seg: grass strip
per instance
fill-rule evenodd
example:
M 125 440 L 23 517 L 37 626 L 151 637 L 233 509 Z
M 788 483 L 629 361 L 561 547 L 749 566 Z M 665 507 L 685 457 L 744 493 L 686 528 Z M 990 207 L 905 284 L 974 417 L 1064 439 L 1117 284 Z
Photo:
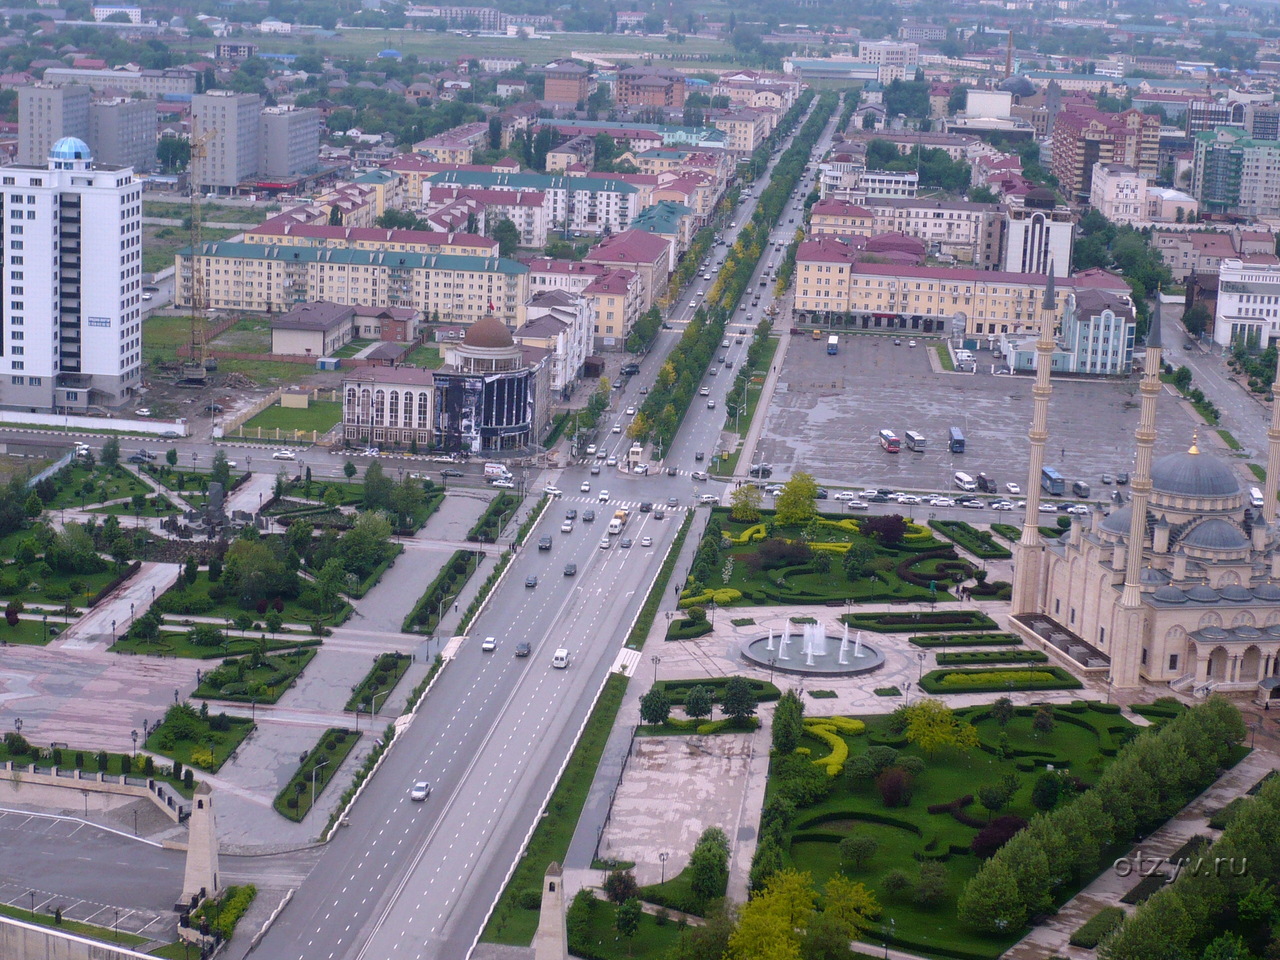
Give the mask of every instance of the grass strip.
M 482 584 L 459 622 L 458 633 L 464 634 L 478 615 L 486 599 L 497 583 L 513 557 L 513 552 L 507 549 L 499 558 L 494 570 L 489 575 Z
M 662 598 L 665 593 L 694 517 L 694 510 L 687 509 L 681 526 L 664 561 L 627 639 L 626 646 L 633 649 L 641 649 L 652 627 Z
M 628 679 L 620 674 L 611 674 L 607 679 L 590 717 L 541 818 L 497 903 L 481 936 L 481 941 L 526 947 L 532 940 L 539 918 L 538 901 L 522 896 L 530 891 L 539 892 L 547 864 L 553 861 L 563 863 L 602 754 L 624 696 Z M 531 909 L 523 903 L 535 903 Z
M 379 656 L 367 674 L 353 689 L 353 693 L 344 706 L 345 711 L 354 711 L 358 706 L 368 713 L 368 707 L 376 697 L 390 694 L 413 662 L 413 658 L 408 654 L 397 652 L 388 652 Z
M 946 344 L 940 342 L 933 345 L 933 348 L 936 352 L 942 369 L 947 372 L 955 372 L 955 367 L 949 350 Z
M 1223 429 L 1218 429 L 1216 432 L 1226 445 L 1233 451 L 1238 451 L 1242 450 L 1242 446 L 1230 431 Z
M 149 942 L 149 939 L 125 932 L 114 931 L 109 927 L 102 927 L 64 918 L 59 918 L 57 914 L 46 914 L 32 911 L 5 904 L 0 904 L 0 916 L 5 916 L 27 923 L 46 927 L 67 933 L 92 939 L 134 947 Z
M 283 816 L 295 822 L 302 821 L 324 789 L 336 774 L 342 763 L 359 741 L 359 734 L 345 728 L 329 728 L 321 735 L 315 748 L 307 752 L 295 773 L 273 801 L 273 807 Z

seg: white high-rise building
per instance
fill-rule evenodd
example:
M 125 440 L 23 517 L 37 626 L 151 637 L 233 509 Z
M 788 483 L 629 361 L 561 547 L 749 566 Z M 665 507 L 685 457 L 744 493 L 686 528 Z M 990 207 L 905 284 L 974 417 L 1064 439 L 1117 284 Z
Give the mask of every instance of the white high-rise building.
M 0 169 L 0 239 L 3 243 L 4 296 L 0 300 L 0 407 L 36 412 L 74 412 L 118 406 L 135 393 L 141 378 L 141 188 L 130 167 L 95 167 L 87 143 L 68 136 L 53 144 L 46 167 L 15 165 Z

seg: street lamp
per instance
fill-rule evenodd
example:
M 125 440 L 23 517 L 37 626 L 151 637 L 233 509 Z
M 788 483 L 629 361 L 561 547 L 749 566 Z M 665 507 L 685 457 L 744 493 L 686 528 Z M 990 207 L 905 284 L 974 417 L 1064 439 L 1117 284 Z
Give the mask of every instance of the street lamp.
M 15 717 L 14 724 L 16 731 L 20 736 L 23 725 L 23 720 L 19 717 Z
M 663 851 L 658 854 L 661 866 L 661 874 L 660 885 L 665 883 L 665 864 L 669 857 L 669 852 Z
M 910 704 L 910 691 L 913 684 L 909 681 L 904 682 L 904 705 L 909 706 Z
M 378 712 L 379 706 L 376 699 L 380 696 L 386 698 L 393 690 L 389 688 L 390 689 L 374 695 L 371 702 L 372 704 L 372 708 L 370 712 L 371 717 L 376 716 Z
M 112 643 L 116 642 L 116 632 L 117 622 L 114 618 L 111 622 L 112 634 Z
M 329 762 L 328 757 L 326 759 L 315 765 L 311 773 L 311 806 L 314 807 L 315 799 L 315 780 L 317 771 Z
M 714 629 L 714 617 L 716 605 L 713 599 L 708 604 L 710 615 L 710 619 L 711 625 Z
M 884 955 L 887 960 L 889 955 L 888 948 L 888 941 L 896 939 L 895 932 L 896 934 L 896 922 L 894 919 L 890 919 L 889 923 L 890 931 L 888 940 L 885 941 L 884 947 L 885 951 Z
M 656 686 L 656 675 L 658 666 L 661 661 L 661 657 L 655 654 L 650 658 L 654 669 L 654 677 L 653 682 Z
M 35 916 L 34 901 L 35 895 L 35 891 L 31 890 L 29 893 L 31 904 L 31 908 L 30 910 L 33 920 Z
M 257 700 L 256 696 L 251 698 L 251 722 L 256 722 L 256 704 Z
M 916 654 L 919 663 L 918 682 L 922 680 L 923 666 L 926 658 L 926 654 L 923 650 Z
M 133 757 L 136 758 L 137 744 L 139 736 L 138 731 L 135 729 L 131 731 L 131 738 L 133 746 Z

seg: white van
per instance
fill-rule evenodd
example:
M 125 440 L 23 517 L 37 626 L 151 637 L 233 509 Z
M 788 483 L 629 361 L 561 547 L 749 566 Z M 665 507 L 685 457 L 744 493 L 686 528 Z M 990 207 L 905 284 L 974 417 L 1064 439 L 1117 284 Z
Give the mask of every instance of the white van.
M 1250 501 L 1252 507 L 1256 508 L 1260 508 L 1264 506 L 1264 497 L 1260 488 L 1254 486 L 1249 489 Z
M 956 472 L 953 477 L 953 483 L 958 488 L 965 491 L 975 491 L 978 487 L 975 479 L 969 475 L 963 472 Z
M 964 349 L 958 349 L 954 351 L 955 361 L 959 363 L 966 363 L 974 361 L 974 356 L 971 351 Z
M 559 648 L 554 652 L 552 664 L 553 668 L 562 669 L 567 668 L 569 661 L 569 651 L 564 648 Z

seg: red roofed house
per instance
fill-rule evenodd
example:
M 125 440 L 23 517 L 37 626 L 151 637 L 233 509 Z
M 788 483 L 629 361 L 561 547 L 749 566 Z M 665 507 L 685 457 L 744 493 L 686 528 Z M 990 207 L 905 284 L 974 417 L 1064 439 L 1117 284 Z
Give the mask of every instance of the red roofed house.
M 818 200 L 811 209 L 809 232 L 811 236 L 826 234 L 845 236 L 856 236 L 869 237 L 873 235 L 875 215 L 872 211 L 850 201 L 839 199 Z
M 675 268 L 675 248 L 671 242 L 657 235 L 637 230 L 627 230 L 606 238 L 589 251 L 583 261 L 632 270 L 641 277 L 643 296 L 643 310 L 647 310 L 666 293 L 670 274 Z

